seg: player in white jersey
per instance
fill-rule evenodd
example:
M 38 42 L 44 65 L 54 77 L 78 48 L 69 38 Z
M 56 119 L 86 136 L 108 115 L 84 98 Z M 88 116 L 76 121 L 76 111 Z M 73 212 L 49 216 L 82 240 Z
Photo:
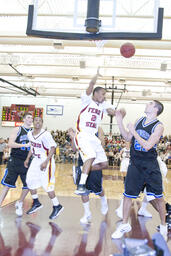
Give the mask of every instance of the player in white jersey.
M 128 164 L 129 166 L 130 152 L 130 144 L 131 143 L 127 142 L 125 143 L 125 147 L 120 151 L 121 159 L 120 172 L 126 173 L 127 172 Z
M 94 90 L 94 86 L 99 75 L 99 69 L 96 75 L 92 78 L 86 91 L 81 97 L 82 103 L 81 110 L 77 122 L 77 133 L 75 139 L 75 143 L 78 149 L 84 164 L 83 165 L 81 177 L 79 184 L 77 186 L 77 190 L 74 192 L 79 195 L 85 194 L 87 191 L 85 186 L 88 175 L 90 171 L 97 170 L 101 170 L 107 168 L 108 164 L 106 155 L 100 141 L 95 134 L 98 132 L 98 127 L 103 117 L 104 112 L 105 113 L 114 115 L 115 111 L 114 106 L 106 102 L 105 103 L 105 98 L 106 90 L 101 87 L 96 87 Z
M 31 149 L 25 162 L 25 166 L 27 166 L 30 158 L 32 155 L 33 159 L 27 173 L 26 182 L 29 189 L 31 193 L 33 200 L 33 204 L 31 208 L 27 211 L 27 215 L 33 213 L 42 207 L 42 204 L 38 201 L 37 189 L 42 186 L 47 193 L 49 197 L 52 201 L 53 205 L 53 210 L 49 218 L 52 219 L 56 218 L 63 209 L 62 205 L 60 205 L 54 191 L 55 179 L 55 162 L 53 156 L 56 148 L 56 144 L 51 135 L 48 131 L 42 129 L 43 121 L 41 117 L 35 117 L 33 122 L 34 126 L 34 129 L 28 133 L 28 138 L 31 145 Z

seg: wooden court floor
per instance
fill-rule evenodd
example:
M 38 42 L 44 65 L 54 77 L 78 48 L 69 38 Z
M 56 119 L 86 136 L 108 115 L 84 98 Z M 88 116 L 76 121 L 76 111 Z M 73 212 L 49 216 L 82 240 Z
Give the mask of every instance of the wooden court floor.
M 39 197 L 44 207 L 37 212 L 31 215 L 25 214 L 20 218 L 15 215 L 15 202 L 19 197 L 21 190 L 21 181 L 17 180 L 17 188 L 10 190 L 5 200 L 2 208 L 0 208 L 0 256 L 50 256 L 108 256 L 122 252 L 121 244 L 122 240 L 112 240 L 110 236 L 120 222 L 120 220 L 115 213 L 115 209 L 119 206 L 119 202 L 122 197 L 123 187 L 123 179 L 118 170 L 112 169 L 103 171 L 103 184 L 108 201 L 109 210 L 106 216 L 103 216 L 100 211 L 100 201 L 97 196 L 91 195 L 90 204 L 92 215 L 92 221 L 91 225 L 81 225 L 79 221 L 83 214 L 83 208 L 79 196 L 74 195 L 75 186 L 72 180 L 72 165 L 68 164 L 58 164 L 56 168 L 56 193 L 60 202 L 64 207 L 64 211 L 54 221 L 50 221 L 48 217 L 50 215 L 52 206 L 50 201 L 45 192 L 41 188 L 39 191 Z M 152 237 L 157 234 L 156 228 L 159 223 L 159 216 L 149 204 L 148 209 L 152 214 L 154 218 L 146 218 L 137 216 L 137 211 L 140 204 L 141 198 L 133 202 L 131 213 L 130 222 L 133 228 L 126 236 L 127 238 L 147 239 L 149 246 L 153 247 Z M 165 182 L 165 198 L 171 204 L 171 169 Z M 32 201 L 29 194 L 24 203 L 24 211 L 26 212 L 30 207 Z M 171 250 L 171 233 L 169 233 L 169 239 L 166 246 Z M 5 166 L 1 166 L 0 171 L 0 179 L 4 173 Z M 0 192 L 2 189 L 2 185 L 0 185 Z

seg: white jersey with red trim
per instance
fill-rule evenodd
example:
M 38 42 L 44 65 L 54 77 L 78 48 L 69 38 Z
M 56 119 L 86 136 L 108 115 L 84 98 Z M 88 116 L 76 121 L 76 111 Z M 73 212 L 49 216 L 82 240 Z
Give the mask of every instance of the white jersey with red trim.
M 33 135 L 33 131 L 28 132 L 28 138 L 30 142 L 31 146 L 31 149 L 33 156 L 43 160 L 46 159 L 48 154 L 51 147 L 56 147 L 56 144 L 50 133 L 50 132 L 47 131 L 43 129 L 41 129 L 40 133 L 35 135 Z
M 110 108 L 115 109 L 114 106 L 104 101 L 103 103 L 99 103 L 95 102 L 92 98 L 92 95 L 88 95 L 84 93 L 81 98 L 82 102 L 80 114 L 79 114 L 76 126 L 78 132 L 84 132 L 94 134 L 98 132 L 98 127 L 103 117 L 103 114 L 106 113 L 106 109 Z

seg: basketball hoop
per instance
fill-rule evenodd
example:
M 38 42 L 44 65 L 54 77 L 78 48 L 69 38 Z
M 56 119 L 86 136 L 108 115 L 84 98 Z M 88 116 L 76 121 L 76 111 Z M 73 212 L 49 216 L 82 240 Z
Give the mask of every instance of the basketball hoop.
M 106 42 L 106 40 L 95 40 L 96 47 L 99 49 L 103 48 Z
M 108 40 L 92 40 L 92 42 L 96 44 L 97 49 L 102 49 L 107 41 Z

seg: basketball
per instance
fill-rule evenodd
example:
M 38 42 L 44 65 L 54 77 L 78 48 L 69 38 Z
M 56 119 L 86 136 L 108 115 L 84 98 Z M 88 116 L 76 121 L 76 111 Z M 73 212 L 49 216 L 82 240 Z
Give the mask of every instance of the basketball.
M 119 109 L 119 111 L 121 114 L 123 118 L 124 118 L 126 114 L 126 110 L 124 108 L 120 108 L 122 109 Z
M 131 43 L 127 43 L 123 44 L 120 48 L 120 52 L 123 57 L 128 58 L 132 57 L 135 53 L 135 46 Z

